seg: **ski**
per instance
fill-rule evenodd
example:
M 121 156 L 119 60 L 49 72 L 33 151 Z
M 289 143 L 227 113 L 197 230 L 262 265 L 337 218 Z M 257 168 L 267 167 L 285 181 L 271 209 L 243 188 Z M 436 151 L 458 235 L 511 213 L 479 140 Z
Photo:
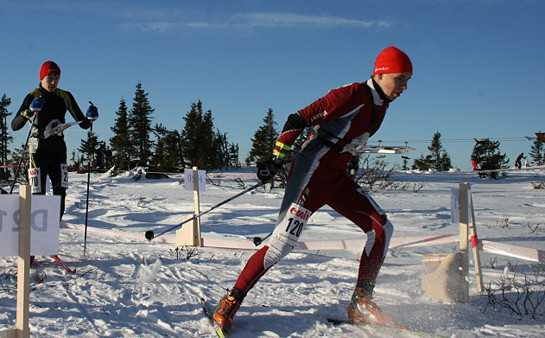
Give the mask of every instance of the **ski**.
M 214 311 L 212 307 L 207 303 L 205 299 L 201 297 L 200 299 L 203 310 L 205 314 L 209 320 L 214 329 L 215 332 L 219 338 L 227 338 L 228 336 L 226 332 L 217 324 L 213 318 Z
M 76 269 L 71 269 L 62 262 L 58 256 L 59 255 L 57 255 L 52 256 L 52 257 L 56 263 L 60 266 L 66 271 L 72 274 L 74 274 L 76 273 Z
M 340 325 L 344 324 L 362 327 L 370 327 L 379 329 L 383 329 L 400 335 L 404 335 L 426 337 L 443 337 L 443 336 L 436 334 L 423 331 L 410 329 L 402 325 L 396 324 L 389 325 L 385 324 L 363 323 L 361 324 L 355 323 L 347 319 L 327 318 L 327 321 L 335 325 Z

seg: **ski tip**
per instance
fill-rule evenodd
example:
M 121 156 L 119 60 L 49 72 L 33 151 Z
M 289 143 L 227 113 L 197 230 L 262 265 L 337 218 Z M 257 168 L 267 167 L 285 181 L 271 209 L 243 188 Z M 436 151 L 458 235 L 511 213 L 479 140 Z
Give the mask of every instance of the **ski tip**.
M 149 230 L 145 232 L 145 238 L 150 241 L 154 238 L 154 232 L 151 230 Z

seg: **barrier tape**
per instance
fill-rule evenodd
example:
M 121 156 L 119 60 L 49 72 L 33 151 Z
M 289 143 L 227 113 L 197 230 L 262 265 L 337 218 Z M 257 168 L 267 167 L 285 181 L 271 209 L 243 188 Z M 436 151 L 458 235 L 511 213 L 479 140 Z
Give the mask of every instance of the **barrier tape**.
M 479 250 L 488 253 L 515 258 L 528 261 L 540 263 L 545 263 L 545 250 L 535 249 L 485 240 L 478 240 Z M 457 243 L 459 242 L 459 235 L 455 234 L 447 234 L 443 235 L 405 237 L 399 238 L 392 238 L 390 242 L 390 249 L 406 247 L 436 246 Z M 338 250 L 361 251 L 365 242 L 364 238 L 359 240 L 306 241 L 298 243 L 296 250 L 319 251 Z M 204 247 L 243 250 L 255 250 L 258 248 L 249 239 L 240 239 L 204 238 Z M 124 238 L 143 242 L 143 237 L 141 233 L 137 232 L 89 227 L 89 233 L 102 234 L 116 237 L 120 236 Z M 155 242 L 176 245 L 176 235 L 172 234 L 157 238 Z M 62 222 L 62 227 L 77 229 L 83 229 L 83 225 L 79 225 Z

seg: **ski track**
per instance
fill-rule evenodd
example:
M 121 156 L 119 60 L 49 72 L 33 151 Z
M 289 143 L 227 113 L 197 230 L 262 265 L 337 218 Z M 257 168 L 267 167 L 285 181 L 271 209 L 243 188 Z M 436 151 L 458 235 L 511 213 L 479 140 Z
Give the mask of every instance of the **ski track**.
M 199 298 L 204 297 L 214 306 L 233 284 L 253 251 L 203 248 L 188 260 L 183 249 L 176 258 L 173 246 L 152 242 L 128 240 L 122 237 L 88 233 L 87 254 L 83 257 L 83 234 L 62 227 L 60 257 L 79 272 L 74 277 L 43 257 L 43 270 L 47 277 L 43 284 L 31 285 L 31 330 L 33 335 L 47 337 L 75 336 L 82 337 L 112 336 L 135 337 L 215 337 L 214 332 L 202 310 Z M 401 335 L 378 328 L 327 324 L 326 318 L 343 318 L 355 283 L 361 252 L 330 251 L 305 252 L 295 251 L 270 270 L 247 296 L 235 319 L 232 337 L 395 337 Z M 543 192 L 525 186 L 534 178 L 492 181 L 454 174 L 443 181 L 431 176 L 404 176 L 398 179 L 421 181 L 424 186 L 420 191 L 395 191 L 373 192 L 372 196 L 387 212 L 395 228 L 394 237 L 456 233 L 457 229 L 450 224 L 450 189 L 465 181 L 472 181 L 479 236 L 530 247 L 543 248 L 545 225 L 542 219 L 545 209 Z M 474 272 L 470 266 L 470 304 L 447 304 L 422 298 L 420 278 L 426 272 L 420 261 L 424 254 L 455 252 L 456 244 L 437 247 L 396 248 L 390 251 L 377 282 L 376 299 L 383 309 L 391 313 L 407 327 L 452 337 L 517 336 L 540 337 L 545 329 L 542 316 L 538 321 L 514 316 L 505 311 L 482 311 L 488 297 L 476 293 Z M 193 212 L 193 194 L 181 188 L 179 178 L 161 181 L 100 178 L 93 175 L 90 190 L 89 226 L 140 232 L 158 226 L 177 224 Z M 278 189 L 270 193 L 260 188 L 204 217 L 202 221 L 204 235 L 250 238 L 273 230 L 282 194 Z M 361 230 L 326 206 L 311 217 L 301 240 L 362 239 L 362 247 L 366 237 Z M 15 265 L 12 258 L 0 258 L 0 330 L 13 327 L 15 320 Z M 77 175 L 68 193 L 65 222 L 83 224 L 85 209 L 86 175 Z M 201 196 L 201 211 L 206 210 L 242 189 L 229 179 L 222 179 L 221 186 L 210 186 Z M 508 259 L 483 253 L 481 259 L 485 281 L 492 282 L 510 273 Z M 517 273 L 530 272 L 533 266 L 526 262 L 517 262 Z M 533 233 L 527 225 L 538 226 Z M 501 227 L 508 217 L 508 226 Z

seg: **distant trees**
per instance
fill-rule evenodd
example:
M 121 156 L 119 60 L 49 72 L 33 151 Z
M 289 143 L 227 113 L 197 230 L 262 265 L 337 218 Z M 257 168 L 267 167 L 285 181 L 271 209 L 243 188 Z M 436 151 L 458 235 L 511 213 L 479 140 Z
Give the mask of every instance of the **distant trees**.
M 180 133 L 176 130 L 169 130 L 161 124 L 157 124 L 154 128 L 154 132 L 156 137 L 156 146 L 151 161 L 150 166 L 159 171 L 168 172 L 172 172 L 181 171 L 184 166 L 183 155 L 182 139 Z
M 413 169 L 424 170 L 428 170 L 432 169 L 438 171 L 446 171 L 452 168 L 452 165 L 450 157 L 447 152 L 442 146 L 441 139 L 441 132 L 436 132 L 433 136 L 430 147 L 428 145 L 429 154 L 425 156 L 423 155 L 419 158 L 414 160 Z
M 149 102 L 148 95 L 143 89 L 140 81 L 136 86 L 135 95 L 133 101 L 133 106 L 128 117 L 129 133 L 132 153 L 139 166 L 147 166 L 152 154 L 154 143 L 151 139 L 152 128 L 151 125 L 151 116 L 154 111 Z
M 500 141 L 492 141 L 488 138 L 480 140 L 476 140 L 476 142 L 471 156 L 471 160 L 475 160 L 480 169 L 485 170 L 491 170 L 498 169 L 507 168 L 508 159 L 505 153 L 501 154 L 499 149 L 500 145 Z M 496 172 L 492 172 L 490 176 L 494 178 L 498 177 Z
M 212 112 L 209 110 L 204 113 L 201 100 L 192 104 L 191 108 L 183 119 L 185 120 L 185 126 L 181 134 L 181 138 L 182 154 L 184 158 L 184 163 L 189 166 L 197 166 L 204 169 L 217 169 L 229 166 L 239 166 L 238 157 L 239 148 L 237 144 L 228 143 L 227 135 L 214 128 Z
M 112 158 L 110 162 L 120 169 L 128 169 L 138 166 L 144 166 L 151 170 L 171 172 L 178 172 L 189 166 L 195 166 L 207 170 L 211 170 L 229 166 L 239 166 L 239 146 L 228 141 L 226 133 L 222 133 L 214 127 L 212 113 L 209 109 L 204 113 L 201 100 L 192 104 L 184 119 L 185 125 L 181 132 L 159 123 L 152 126 L 152 122 L 154 109 L 151 105 L 141 83 L 137 83 L 132 105 L 132 109 L 128 109 L 126 101 L 121 99 L 118 108 L 114 125 L 111 129 L 114 135 L 108 140 L 112 151 Z M 94 154 L 99 158 L 104 155 L 100 153 L 106 148 L 106 143 L 99 140 L 94 133 L 89 133 L 87 140 L 82 140 L 79 150 L 89 158 Z M 74 153 L 73 158 L 74 163 L 78 162 Z
M 276 128 L 277 123 L 274 120 L 274 115 L 273 110 L 269 108 L 263 121 L 263 123 L 254 134 L 254 136 L 251 140 L 252 142 L 252 146 L 248 156 L 245 161 L 248 166 L 252 162 L 260 162 L 271 156 L 275 143 L 279 136 L 279 132 Z
M 544 165 L 545 163 L 545 149 L 544 144 L 545 142 L 538 140 L 540 139 L 535 139 L 532 145 L 531 150 L 529 154 L 533 161 L 535 165 Z
M 121 99 L 116 115 L 117 117 L 114 125 L 111 129 L 114 135 L 109 141 L 112 148 L 113 156 L 113 164 L 120 169 L 130 169 L 131 139 L 130 141 L 128 111 L 125 100 Z
M 11 103 L 11 99 L 6 96 L 4 93 L 0 101 L 0 155 L 0 166 L 4 166 L 8 165 L 8 154 L 10 153 L 9 146 L 13 139 L 8 132 L 8 128 L 7 117 L 12 114 L 8 112 L 7 108 Z M 8 168 L 0 168 L 0 179 L 9 179 L 10 173 Z

